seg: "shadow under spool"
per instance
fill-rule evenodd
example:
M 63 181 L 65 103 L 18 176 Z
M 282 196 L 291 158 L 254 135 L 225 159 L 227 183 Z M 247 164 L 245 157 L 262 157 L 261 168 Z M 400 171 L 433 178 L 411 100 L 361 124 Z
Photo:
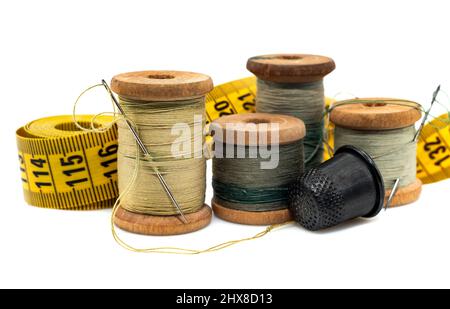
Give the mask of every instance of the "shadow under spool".
M 189 72 L 171 71 L 142 71 L 136 72 L 125 73 L 114 76 L 111 82 L 111 89 L 122 98 L 127 100 L 151 102 L 172 102 L 204 97 L 213 87 L 212 81 L 210 77 L 202 74 Z M 163 216 L 132 212 L 122 207 L 118 208 L 114 221 L 117 226 L 124 230 L 135 233 L 151 235 L 172 235 L 188 233 L 198 230 L 206 226 L 210 223 L 212 215 L 211 208 L 205 204 L 198 211 L 191 213 L 185 214 L 188 223 L 184 223 L 179 215 L 167 215 Z M 185 120 L 185 123 L 192 122 L 192 118 Z M 147 141 L 143 140 L 144 144 L 151 144 L 151 141 Z M 150 146 L 149 152 L 152 154 L 152 150 Z M 169 189 L 172 183 L 168 183 Z
M 360 131 L 367 131 L 370 135 L 370 131 L 378 131 L 399 129 L 413 126 L 421 117 L 421 112 L 416 108 L 420 105 L 412 106 L 388 104 L 399 100 L 395 99 L 383 98 L 360 98 L 356 100 L 363 100 L 365 103 L 355 103 L 343 104 L 346 101 L 337 102 L 332 110 L 330 114 L 330 120 L 334 123 L 336 127 L 340 127 Z M 413 182 L 405 186 L 400 186 L 397 191 L 392 200 L 390 206 L 398 206 L 411 203 L 417 200 L 420 196 L 422 184 L 420 180 L 416 178 Z M 366 151 L 372 155 L 362 144 L 353 144 L 353 145 Z M 391 193 L 391 189 L 386 189 L 385 203 Z M 342 145 L 336 143 L 337 139 L 335 133 L 335 147 L 338 148 Z M 416 161 L 416 153 L 413 153 L 414 158 L 407 158 Z M 386 148 L 386 153 L 390 150 Z M 340 102 L 343 105 L 339 106 Z M 375 162 L 378 160 L 374 158 Z
M 284 145 L 293 145 L 298 148 L 302 157 L 302 145 L 305 134 L 305 128 L 303 122 L 299 119 L 291 116 L 259 113 L 250 114 L 234 115 L 222 117 L 213 122 L 210 129 L 213 133 L 215 148 L 220 144 L 224 150 L 228 147 L 248 147 L 251 143 L 250 134 L 255 132 L 254 129 L 256 124 L 257 142 L 257 146 L 270 146 L 275 141 L 272 136 L 278 135 L 278 141 L 280 149 Z M 276 210 L 268 210 L 259 211 L 257 205 L 253 204 L 247 200 L 242 202 L 236 201 L 225 201 L 218 193 L 216 189 L 212 201 L 212 207 L 215 214 L 219 217 L 230 222 L 253 225 L 266 225 L 286 222 L 292 219 L 291 215 L 288 209 L 287 198 L 287 190 L 291 182 L 295 180 L 303 171 L 304 167 L 303 159 L 299 157 L 298 164 L 292 163 L 290 172 L 294 175 L 289 183 L 283 184 L 286 191 Z M 274 169 L 261 170 L 258 165 L 253 172 L 260 174 L 266 183 L 261 190 L 261 194 L 268 192 L 273 186 L 273 181 L 271 177 L 278 173 L 285 175 L 278 166 Z M 214 172 L 218 164 L 224 164 L 223 160 L 230 164 L 235 164 L 236 160 L 248 160 L 248 158 L 228 158 L 224 156 L 224 158 L 213 158 L 213 181 L 221 181 Z M 246 189 L 253 186 L 250 179 L 246 184 L 228 184 L 235 186 L 243 185 L 241 192 L 246 192 Z M 267 142 L 263 142 L 259 139 L 261 134 L 267 134 Z M 269 126 L 274 123 L 278 123 L 278 131 Z M 230 135 L 233 136 L 234 144 L 227 143 Z M 230 127 L 226 124 L 240 124 L 240 127 Z M 269 124 L 268 129 L 257 124 Z M 242 141 L 237 138 L 238 135 L 243 136 Z M 254 125 L 252 130 L 247 124 Z M 222 134 L 216 134 L 219 130 Z M 280 161 L 283 159 L 280 153 Z M 246 161 L 241 161 L 244 165 Z
M 282 93 L 287 93 L 287 89 L 292 88 L 302 89 L 313 83 L 322 82 L 323 78 L 335 69 L 335 63 L 331 58 L 323 56 L 307 54 L 273 54 L 269 55 L 262 55 L 249 58 L 247 64 L 247 69 L 255 75 L 259 80 L 286 90 L 277 92 L 277 102 L 286 102 Z M 322 92 L 322 100 L 318 100 L 322 106 L 318 106 L 319 112 L 311 119 L 307 119 L 306 115 L 298 114 L 301 113 L 301 107 L 296 108 L 291 107 L 289 112 L 280 107 L 266 106 L 262 100 L 259 90 L 257 88 L 256 101 L 256 112 L 267 113 L 288 114 L 299 118 L 305 123 L 306 129 L 306 133 L 305 142 L 314 141 L 318 138 L 314 135 L 321 134 L 316 132 L 321 126 L 323 132 L 323 123 L 319 124 L 323 119 L 323 114 L 325 110 L 325 99 L 323 93 L 323 87 L 321 84 Z M 323 161 L 323 151 L 321 143 L 320 148 L 312 158 L 310 162 L 306 162 L 306 169 L 317 165 Z M 314 150 L 315 146 L 304 145 Z M 270 105 L 274 104 L 274 100 L 269 100 Z M 310 151 L 306 151 L 305 160 L 308 155 Z

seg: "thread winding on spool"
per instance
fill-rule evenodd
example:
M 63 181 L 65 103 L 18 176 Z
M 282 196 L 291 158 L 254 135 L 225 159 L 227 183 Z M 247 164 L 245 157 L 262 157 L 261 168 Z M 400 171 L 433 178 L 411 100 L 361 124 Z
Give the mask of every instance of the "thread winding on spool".
M 118 123 L 119 130 L 118 177 L 121 196 L 125 190 L 129 190 L 114 213 L 114 223 L 122 229 L 136 233 L 156 235 L 168 235 L 192 232 L 208 225 L 211 219 L 211 210 L 204 202 L 206 183 L 205 173 L 206 165 L 202 154 L 204 138 L 203 130 L 204 124 L 204 102 L 206 93 L 212 89 L 212 81 L 208 76 L 196 73 L 173 71 L 142 71 L 116 75 L 111 81 L 111 89 L 118 94 L 120 103 L 128 118 L 133 121 L 142 141 L 151 154 L 151 159 L 141 157 L 140 152 L 136 153 L 136 141 L 129 128 L 122 122 Z M 157 171 L 163 176 L 181 208 L 187 222 L 183 221 L 157 177 Z M 185 124 L 179 128 L 189 129 L 187 136 L 172 135 L 172 131 L 176 124 Z M 179 154 L 173 154 L 173 147 L 180 149 Z M 200 134 L 196 134 L 195 127 L 200 130 Z M 189 145 L 185 150 L 183 145 Z M 130 182 L 135 184 L 129 187 Z
M 353 146 L 343 146 L 337 150 L 334 156 L 317 167 L 311 169 L 301 176 L 291 187 L 289 193 L 289 207 L 296 221 L 304 227 L 314 231 L 334 226 L 357 217 L 372 217 L 378 214 L 382 208 L 385 194 L 382 177 L 374 162 L 367 153 Z
M 321 163 L 323 158 L 323 148 L 322 144 L 324 131 L 324 125 L 323 118 L 325 110 L 325 103 L 323 83 L 323 77 L 335 69 L 335 62 L 330 58 L 316 55 L 300 54 L 275 54 L 258 56 L 248 59 L 247 69 L 257 76 L 256 112 L 267 113 L 273 113 L 289 115 L 299 118 L 304 122 L 306 127 L 305 148 L 305 158 L 306 170 Z
M 364 150 L 373 158 L 381 172 L 386 189 L 386 202 L 397 178 L 400 180 L 399 187 L 389 206 L 397 206 L 412 203 L 419 198 L 422 184 L 420 180 L 416 178 L 416 153 L 417 143 L 413 140 L 416 132 L 414 125 L 421 117 L 421 108 L 419 104 L 414 102 L 396 99 L 378 98 L 363 98 L 337 102 L 331 109 L 330 119 L 335 125 L 335 147 L 346 145 L 353 145 Z
M 249 114 L 226 116 L 216 120 L 211 125 L 210 130 L 214 132 L 215 156 L 213 160 L 213 180 L 214 196 L 212 202 L 213 210 L 218 217 L 228 221 L 245 224 L 261 225 L 274 224 L 289 221 L 291 217 L 287 207 L 287 188 L 303 171 L 303 139 L 305 135 L 305 128 L 303 122 L 298 118 L 282 115 L 256 113 Z M 266 168 L 262 168 L 263 161 L 267 163 L 270 159 L 261 152 L 270 147 L 271 155 L 279 157 L 277 164 Z

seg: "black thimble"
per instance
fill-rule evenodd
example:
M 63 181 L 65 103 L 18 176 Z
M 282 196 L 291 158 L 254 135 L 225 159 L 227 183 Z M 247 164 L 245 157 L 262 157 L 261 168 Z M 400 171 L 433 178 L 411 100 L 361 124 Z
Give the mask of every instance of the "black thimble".
M 296 221 L 308 230 L 314 231 L 337 225 L 348 220 L 358 217 L 372 217 L 378 214 L 383 207 L 385 192 L 382 177 L 375 163 L 367 153 L 353 146 L 342 146 L 335 152 L 335 156 L 303 174 L 289 189 L 289 207 Z

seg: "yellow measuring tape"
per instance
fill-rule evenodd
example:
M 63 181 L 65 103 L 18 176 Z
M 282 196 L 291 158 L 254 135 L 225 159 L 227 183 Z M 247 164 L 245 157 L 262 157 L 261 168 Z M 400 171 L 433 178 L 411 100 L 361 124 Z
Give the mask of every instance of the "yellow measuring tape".
M 117 183 L 117 129 L 115 125 L 101 133 L 84 132 L 77 129 L 72 120 L 72 116 L 56 116 L 36 120 L 17 130 L 16 134 L 22 182 L 25 199 L 29 204 L 39 207 L 78 210 L 85 210 L 112 207 L 118 194 Z M 91 115 L 76 116 L 80 124 L 88 127 L 92 118 Z M 100 125 L 107 125 L 114 119 L 110 117 L 102 117 L 95 121 Z
M 228 115 L 237 114 L 250 113 L 255 112 L 256 82 L 255 76 L 233 81 L 215 87 L 206 97 L 206 110 L 207 124 L 220 117 Z
M 57 116 L 36 120 L 17 130 L 17 139 L 21 172 L 25 199 L 30 204 L 42 207 L 79 210 L 112 207 L 118 195 L 117 180 L 117 129 L 115 125 L 103 133 L 96 133 L 80 131 L 74 125 L 71 116 Z M 430 122 L 424 127 L 418 144 L 417 157 L 417 176 L 425 183 L 430 183 L 445 179 L 450 177 L 450 130 L 448 115 L 443 115 Z M 255 111 L 256 77 L 249 77 L 217 86 L 206 96 L 206 113 L 207 124 L 220 117 L 233 114 L 251 113 Z M 88 127 L 93 115 L 76 116 L 83 126 Z M 328 137 L 327 144 L 333 146 L 332 124 L 326 122 Z M 106 125 L 114 119 L 106 116 L 97 119 L 98 125 Z M 334 101 L 326 97 L 326 105 L 328 106 Z M 324 159 L 329 159 L 329 153 L 325 151 Z
M 428 123 L 423 129 L 420 136 L 417 147 L 417 175 L 423 183 L 433 183 L 450 177 L 450 127 L 448 114 L 444 114 Z

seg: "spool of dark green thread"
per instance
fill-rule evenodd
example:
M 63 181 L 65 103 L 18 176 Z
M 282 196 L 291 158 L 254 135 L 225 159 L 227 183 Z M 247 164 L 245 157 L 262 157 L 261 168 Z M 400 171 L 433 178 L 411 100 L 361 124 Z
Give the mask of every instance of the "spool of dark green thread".
M 222 219 L 233 222 L 245 224 L 262 225 L 286 222 L 291 219 L 287 204 L 288 196 L 288 188 L 304 171 L 304 158 L 303 139 L 305 135 L 305 126 L 301 120 L 291 116 L 271 114 L 257 113 L 227 116 L 218 119 L 210 125 L 214 135 L 215 155 L 213 159 L 213 181 L 214 195 L 212 203 L 215 214 Z
M 273 113 L 289 115 L 299 118 L 303 121 L 306 127 L 306 134 L 304 142 L 305 152 L 305 169 L 317 166 L 323 161 L 323 142 L 325 103 L 323 83 L 323 77 L 335 69 L 335 62 L 330 58 L 316 55 L 302 54 L 274 54 L 251 57 L 247 63 L 247 69 L 257 76 L 256 112 Z

